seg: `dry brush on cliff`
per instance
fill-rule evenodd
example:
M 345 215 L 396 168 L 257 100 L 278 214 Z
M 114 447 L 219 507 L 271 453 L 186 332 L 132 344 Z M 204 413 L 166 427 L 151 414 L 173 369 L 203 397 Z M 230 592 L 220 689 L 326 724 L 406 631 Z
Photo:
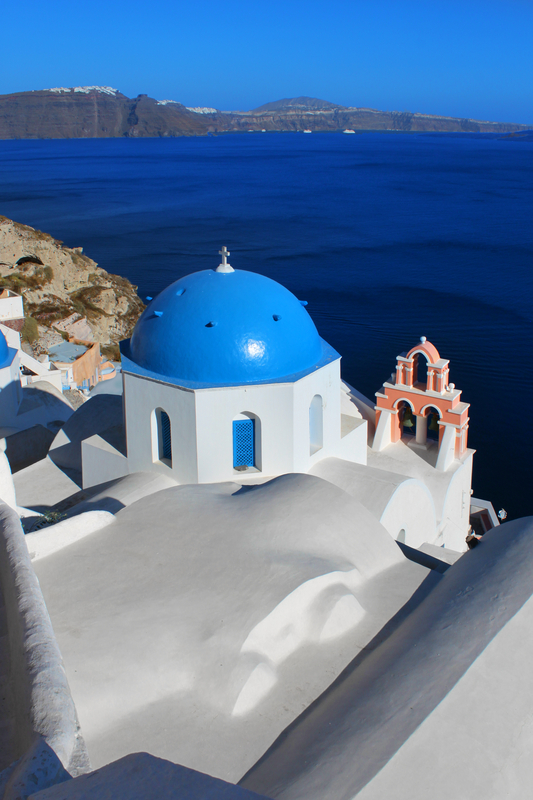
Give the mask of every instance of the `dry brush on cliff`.
M 47 327 L 53 327 L 69 319 L 72 324 L 85 319 L 93 339 L 104 345 L 116 345 L 120 340 L 128 337 L 144 306 L 137 294 L 136 289 L 126 278 L 108 273 L 82 252 L 82 247 L 69 248 L 50 235 L 0 215 L 0 285 L 22 295 L 26 315 Z

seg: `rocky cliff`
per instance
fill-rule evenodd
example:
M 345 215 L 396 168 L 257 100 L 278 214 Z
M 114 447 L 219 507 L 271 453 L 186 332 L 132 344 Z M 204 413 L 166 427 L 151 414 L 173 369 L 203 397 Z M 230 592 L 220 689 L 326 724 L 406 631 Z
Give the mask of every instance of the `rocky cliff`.
M 525 130 L 527 126 L 510 123 L 498 123 L 417 113 L 346 107 L 314 98 L 302 97 L 281 100 L 261 106 L 253 111 L 237 112 L 224 112 L 202 107 L 190 109 L 178 102 L 167 100 L 158 101 L 143 94 L 131 100 L 111 87 L 87 87 L 59 88 L 0 96 L 0 139 L 144 137 L 168 137 L 246 131 L 288 131 L 309 130 L 313 131 L 372 130 L 395 131 L 463 131 L 500 133 Z
M 525 130 L 528 126 L 509 123 L 498 123 L 410 112 L 384 111 L 368 108 L 352 108 L 336 105 L 314 98 L 300 97 L 267 104 L 252 111 L 229 115 L 224 114 L 204 115 L 213 132 L 237 130 L 264 130 L 269 131 L 284 130 L 339 131 L 348 130 L 359 131 L 366 130 L 416 132 L 430 131 L 437 132 L 487 132 L 500 133 Z
M 20 93 L 0 96 L 0 139 L 144 137 L 191 135 L 206 133 L 206 128 L 201 115 L 189 111 L 179 103 L 161 104 L 144 94 L 132 99 L 109 87 L 75 87 Z
M 98 341 L 112 351 L 120 340 L 128 337 L 144 306 L 136 292 L 136 287 L 120 276 L 109 274 L 83 253 L 81 247 L 69 248 L 48 234 L 4 217 L 0 215 L 0 285 L 23 295 L 25 315 L 34 319 L 41 326 L 63 330 L 75 338 Z

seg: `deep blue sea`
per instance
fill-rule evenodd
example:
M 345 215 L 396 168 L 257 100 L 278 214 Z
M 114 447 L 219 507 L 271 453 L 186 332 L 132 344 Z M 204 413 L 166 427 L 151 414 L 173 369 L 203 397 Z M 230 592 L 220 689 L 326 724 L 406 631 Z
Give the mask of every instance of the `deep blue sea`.
M 532 467 L 533 427 L 533 143 L 484 135 L 408 134 L 286 134 L 244 134 L 202 138 L 0 142 L 0 213 L 47 232 L 71 246 L 80 246 L 106 270 L 126 276 L 139 286 L 141 296 L 154 295 L 172 281 L 194 270 L 217 267 L 222 243 L 229 247 L 233 267 L 260 272 L 281 282 L 304 300 L 320 332 L 342 355 L 343 377 L 370 397 L 393 370 L 396 356 L 425 334 L 451 362 L 450 380 L 463 390 L 463 399 L 471 404 L 469 445 L 479 450 L 474 462 L 474 493 L 507 510 L 510 518 L 533 513 Z

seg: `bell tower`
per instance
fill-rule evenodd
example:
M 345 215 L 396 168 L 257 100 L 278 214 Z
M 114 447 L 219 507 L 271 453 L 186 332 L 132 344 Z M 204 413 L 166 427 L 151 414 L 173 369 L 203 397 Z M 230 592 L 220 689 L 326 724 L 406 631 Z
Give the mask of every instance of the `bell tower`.
M 449 382 L 449 361 L 441 358 L 437 348 L 422 336 L 420 342 L 407 353 L 398 356 L 396 370 L 376 395 L 376 430 L 372 450 L 379 451 L 401 440 L 404 435 L 414 434 L 409 443 L 414 447 L 429 448 L 433 437 L 438 450 L 436 469 L 444 471 L 450 467 L 454 460 L 460 458 L 467 451 L 468 417 L 469 404 L 460 401 L 461 391 L 456 389 L 454 384 Z

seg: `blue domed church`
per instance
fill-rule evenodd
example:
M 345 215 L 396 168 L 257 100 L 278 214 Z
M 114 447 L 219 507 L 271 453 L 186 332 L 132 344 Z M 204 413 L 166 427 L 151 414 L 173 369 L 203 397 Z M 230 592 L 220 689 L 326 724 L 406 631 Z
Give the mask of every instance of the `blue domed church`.
M 126 450 L 125 456 L 89 446 L 84 448 L 84 486 L 139 470 L 164 472 L 180 483 L 207 483 L 309 471 L 316 462 L 331 456 L 366 464 L 366 423 L 340 383 L 340 355 L 321 338 L 303 303 L 280 284 L 262 275 L 232 268 L 227 261 L 228 252 L 224 247 L 219 268 L 192 273 L 170 285 L 147 305 L 129 341 L 121 343 Z

